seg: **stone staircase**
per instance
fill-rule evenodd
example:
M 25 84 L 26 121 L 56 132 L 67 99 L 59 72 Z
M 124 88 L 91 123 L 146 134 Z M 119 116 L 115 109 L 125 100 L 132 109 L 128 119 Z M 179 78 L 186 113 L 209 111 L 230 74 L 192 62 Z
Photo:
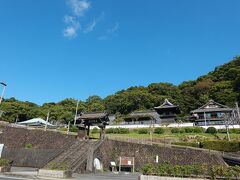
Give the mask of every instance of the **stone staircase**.
M 50 168 L 51 164 L 55 163 L 56 164 L 61 164 L 61 163 L 65 164 L 74 172 L 78 172 L 82 170 L 85 170 L 87 162 L 89 150 L 92 148 L 97 141 L 87 140 L 84 141 L 76 140 L 72 146 L 71 146 L 61 154 L 47 164 L 44 168 Z

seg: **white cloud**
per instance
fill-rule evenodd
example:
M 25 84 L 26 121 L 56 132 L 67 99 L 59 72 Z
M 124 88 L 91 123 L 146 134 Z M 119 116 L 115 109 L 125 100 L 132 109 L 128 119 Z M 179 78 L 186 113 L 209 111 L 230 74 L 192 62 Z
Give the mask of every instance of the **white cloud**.
M 84 33 L 87 33 L 92 32 L 97 24 L 97 23 L 95 19 L 92 23 L 88 24 L 84 31 Z
M 72 26 L 68 26 L 70 27 L 66 27 L 63 32 L 64 37 L 73 38 L 77 36 L 77 28 L 76 28 Z
M 112 34 L 116 33 L 119 29 L 119 24 L 117 21 L 114 26 L 114 27 L 111 28 L 107 30 L 107 32 Z
M 104 20 L 105 16 L 105 14 L 106 13 L 102 12 L 99 17 L 93 20 L 93 22 L 89 23 L 83 31 L 84 33 L 88 33 L 93 31 L 96 26 L 99 22 Z
M 67 15 L 64 17 L 64 21 L 67 26 L 63 31 L 63 33 L 64 37 L 73 38 L 75 38 L 77 35 L 77 31 L 80 27 L 80 23 L 76 20 L 76 18 L 72 16 Z
M 74 15 L 79 16 L 84 16 L 87 10 L 90 8 L 91 4 L 88 0 L 70 0 L 68 1 L 70 6 L 71 7 L 74 14 Z

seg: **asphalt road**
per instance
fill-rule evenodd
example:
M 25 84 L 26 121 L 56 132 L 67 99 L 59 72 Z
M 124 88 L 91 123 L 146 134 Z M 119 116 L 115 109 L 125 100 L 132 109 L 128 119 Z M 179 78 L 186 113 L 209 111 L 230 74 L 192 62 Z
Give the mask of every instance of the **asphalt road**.
M 72 180 L 137 180 L 138 178 L 138 174 L 122 174 L 104 173 L 100 173 L 98 174 L 79 174 L 75 176 Z M 36 180 L 36 179 L 16 177 L 12 177 L 1 175 L 0 176 L 0 180 Z M 48 178 L 43 178 L 46 179 Z
M 100 180 L 138 180 L 138 175 L 136 174 L 116 174 L 108 173 L 104 173 L 102 174 L 82 174 L 77 177 L 77 179 L 84 180 L 97 180 L 95 179 Z

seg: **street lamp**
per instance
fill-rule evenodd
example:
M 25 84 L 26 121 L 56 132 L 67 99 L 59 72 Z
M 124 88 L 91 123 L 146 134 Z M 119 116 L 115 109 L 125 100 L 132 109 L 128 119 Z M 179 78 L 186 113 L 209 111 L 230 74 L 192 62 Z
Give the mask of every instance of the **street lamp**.
M 0 104 L 1 104 L 4 94 L 6 86 L 7 86 L 5 83 L 1 82 L 0 83 L 3 87 L 2 93 L 0 99 Z

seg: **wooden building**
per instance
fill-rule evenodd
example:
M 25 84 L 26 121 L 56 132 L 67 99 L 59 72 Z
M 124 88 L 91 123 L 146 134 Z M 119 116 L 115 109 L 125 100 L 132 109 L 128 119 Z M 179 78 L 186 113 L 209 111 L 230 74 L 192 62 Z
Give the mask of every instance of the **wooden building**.
M 161 123 L 173 123 L 175 122 L 177 118 L 177 114 L 181 113 L 180 112 L 179 107 L 175 105 L 168 101 L 168 99 L 165 99 L 164 103 L 161 105 L 157 107 L 154 107 L 154 108 L 159 115 L 160 119 L 161 119 Z
M 216 102 L 212 100 L 210 100 L 210 101 L 201 107 L 195 110 L 191 111 L 192 118 L 195 124 L 195 125 L 199 126 L 218 125 L 223 125 L 225 122 L 227 115 L 229 118 L 231 114 L 233 110 L 233 109 L 221 104 Z
M 123 123 L 126 125 L 132 125 L 137 124 L 135 125 L 144 124 L 159 124 L 160 122 L 160 118 L 159 118 L 157 113 L 155 112 L 157 111 L 155 111 L 149 110 L 151 111 L 134 112 L 131 113 L 125 117 Z
M 100 138 L 103 138 L 105 134 L 105 128 L 107 124 L 108 126 L 109 120 L 108 113 L 104 112 L 92 112 L 90 113 L 83 113 L 78 116 L 77 119 L 76 123 L 79 129 L 79 133 L 78 133 L 80 138 L 89 138 L 90 130 L 90 126 L 97 126 L 101 129 Z

